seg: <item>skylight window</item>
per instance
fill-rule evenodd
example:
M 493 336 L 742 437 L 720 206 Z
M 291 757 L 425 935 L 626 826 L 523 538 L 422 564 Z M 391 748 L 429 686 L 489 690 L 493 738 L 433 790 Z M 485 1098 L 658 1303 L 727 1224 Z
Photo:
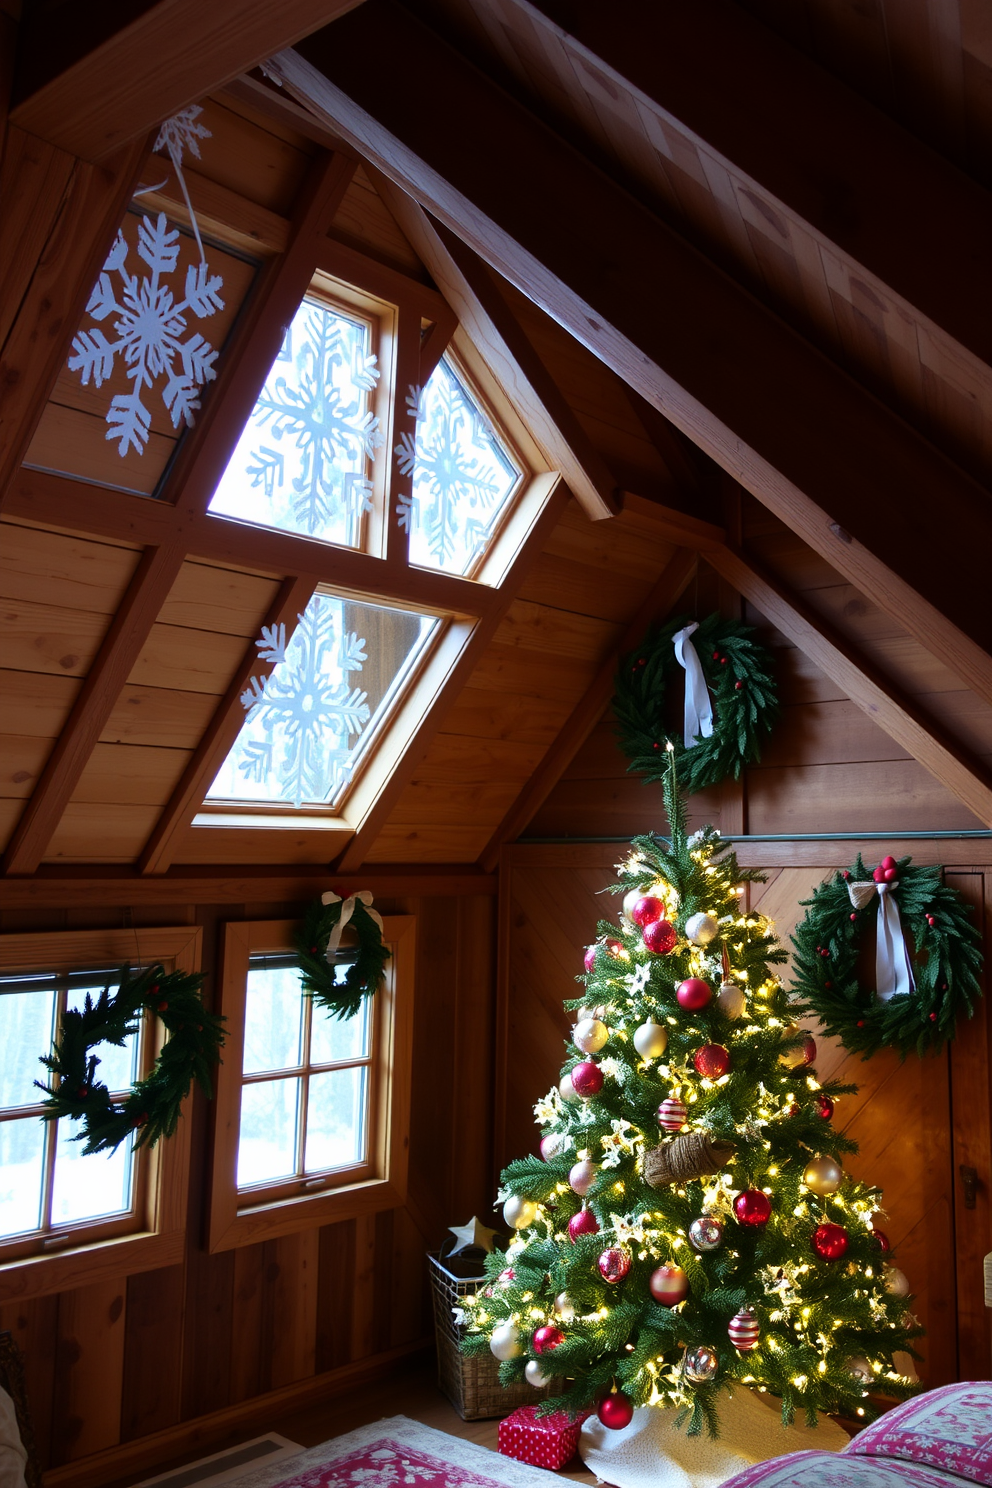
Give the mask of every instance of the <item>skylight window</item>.
M 436 617 L 319 593 L 311 601 L 270 675 L 264 681 L 254 678 L 245 699 L 249 710 L 240 734 L 209 791 L 207 800 L 258 804 L 290 803 L 294 806 L 335 806 L 342 800 L 359 763 L 389 715 L 440 622 Z
M 370 324 L 313 298 L 303 299 L 209 506 L 214 513 L 351 547 L 361 546 L 363 517 L 372 507 L 371 462 L 383 440 L 371 403 L 379 375 Z
M 419 396 L 415 436 L 404 434 L 397 452 L 402 473 L 413 476 L 410 504 L 400 503 L 400 520 L 410 533 L 410 562 L 456 575 L 468 575 L 484 554 L 524 474 L 499 442 L 492 424 L 464 383 L 448 357 L 443 357 Z

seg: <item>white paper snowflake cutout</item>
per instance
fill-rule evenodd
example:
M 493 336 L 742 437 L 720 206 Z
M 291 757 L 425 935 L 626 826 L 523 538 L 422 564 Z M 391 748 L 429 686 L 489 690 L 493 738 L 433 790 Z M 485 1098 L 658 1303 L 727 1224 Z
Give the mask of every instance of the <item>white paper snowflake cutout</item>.
M 86 307 L 95 321 L 103 322 L 116 315 L 113 327 L 117 339 L 109 341 L 100 328 L 80 331 L 73 340 L 73 354 L 68 361 L 69 370 L 80 373 L 84 387 L 92 378 L 98 388 L 112 375 L 120 355 L 133 391 L 113 397 L 106 419 L 109 426 L 106 439 L 119 441 L 119 453 L 123 458 L 132 447 L 140 455 L 148 441 L 152 416 L 141 395 L 164 378 L 161 395 L 174 427 L 193 425 L 195 412 L 201 407 L 197 389 L 216 378 L 215 363 L 218 353 L 197 331 L 182 340 L 190 313 L 203 320 L 224 307 L 221 276 L 209 275 L 206 263 L 187 266 L 184 298 L 176 302 L 171 289 L 163 282 L 177 267 L 180 232 L 169 229 L 163 213 L 154 221 L 144 216 L 139 224 L 138 253 L 151 272 L 142 278 L 127 272 L 128 243 L 120 231 Z M 116 274 L 121 284 L 116 288 L 112 276 Z

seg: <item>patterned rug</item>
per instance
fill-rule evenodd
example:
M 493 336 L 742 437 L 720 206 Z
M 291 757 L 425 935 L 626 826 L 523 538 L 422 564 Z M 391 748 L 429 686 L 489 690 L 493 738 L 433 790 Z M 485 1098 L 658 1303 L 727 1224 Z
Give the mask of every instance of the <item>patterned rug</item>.
M 514 1461 L 482 1447 L 422 1425 L 401 1415 L 360 1428 L 327 1442 L 293 1459 L 291 1472 L 286 1476 L 286 1466 L 274 1465 L 238 1479 L 238 1488 L 549 1488 L 562 1482 L 554 1473 Z

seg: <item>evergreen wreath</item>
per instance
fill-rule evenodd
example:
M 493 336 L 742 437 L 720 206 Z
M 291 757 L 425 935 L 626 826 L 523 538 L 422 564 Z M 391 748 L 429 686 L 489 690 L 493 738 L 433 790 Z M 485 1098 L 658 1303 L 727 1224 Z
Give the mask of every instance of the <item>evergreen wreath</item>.
M 202 975 L 175 971 L 168 974 L 160 964 L 132 973 L 128 966 L 121 967 L 118 989 L 112 996 L 108 985 L 95 1001 L 87 994 L 82 1010 L 67 1010 L 63 1016 L 60 1033 L 51 1053 L 40 1058 L 51 1076 L 49 1084 L 35 1083 L 46 1095 L 43 1119 L 50 1121 L 65 1118 L 82 1122 L 83 1130 L 74 1140 L 84 1141 L 83 1154 L 115 1150 L 128 1136 L 135 1134 L 134 1148 L 154 1146 L 160 1139 L 175 1134 L 182 1104 L 195 1077 L 209 1098 L 212 1094 L 211 1072 L 224 1041 L 223 1018 L 205 1008 L 201 995 Z M 121 1048 L 129 1036 L 137 1032 L 143 1010 L 161 1020 L 169 1036 L 150 1074 L 136 1083 L 122 1103 L 115 1103 L 106 1085 L 95 1078 L 100 1059 L 90 1050 L 104 1042 Z
M 334 964 L 326 959 L 328 942 L 341 917 L 345 901 L 342 897 L 327 905 L 320 899 L 309 906 L 297 938 L 298 964 L 304 991 L 334 1018 L 347 1019 L 357 1014 L 365 998 L 373 995 L 383 980 L 390 951 L 384 943 L 379 917 L 367 907 L 358 896 L 354 896 L 354 904 L 348 924 L 355 931 L 358 943 L 357 957 L 349 967 L 343 982 L 336 981 Z
M 829 1035 L 837 1036 L 849 1050 L 867 1058 L 886 1045 L 898 1049 L 902 1058 L 914 1050 L 919 1055 L 941 1048 L 954 1034 L 958 1014 L 973 1015 L 975 999 L 980 995 L 981 939 L 966 903 L 954 889 L 944 883 L 940 866 L 914 866 L 909 856 L 895 862 L 898 887 L 894 893 L 911 958 L 915 991 L 882 1001 L 858 980 L 859 950 L 866 927 L 877 915 L 877 900 L 855 909 L 847 885 L 872 879 L 874 873 L 859 856 L 851 869 L 840 872 L 816 889 L 792 938 L 794 947 L 792 991 L 802 1011 L 814 1013 Z
M 739 778 L 743 766 L 759 759 L 762 736 L 770 732 L 778 712 L 778 696 L 768 651 L 752 639 L 753 628 L 713 614 L 700 622 L 692 638 L 713 703 L 713 733 L 687 749 L 681 732 L 667 734 L 664 705 L 666 689 L 674 673 L 683 671 L 674 653 L 673 636 L 691 622 L 682 615 L 649 634 L 642 645 L 623 659 L 616 677 L 614 707 L 621 747 L 631 760 L 627 770 L 641 772 L 647 781 L 663 781 L 667 768 L 667 746 L 672 745 L 682 786 L 690 795 L 728 778 Z

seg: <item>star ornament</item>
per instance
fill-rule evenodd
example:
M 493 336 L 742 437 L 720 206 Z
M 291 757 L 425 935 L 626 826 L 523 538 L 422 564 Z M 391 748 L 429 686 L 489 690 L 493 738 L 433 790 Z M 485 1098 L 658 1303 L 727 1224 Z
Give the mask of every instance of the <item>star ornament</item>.
M 471 1248 L 481 1249 L 488 1254 L 492 1252 L 494 1239 L 498 1232 L 483 1225 L 477 1217 L 473 1217 L 464 1225 L 459 1227 L 453 1226 L 448 1228 L 457 1241 L 449 1253 L 453 1256 Z

